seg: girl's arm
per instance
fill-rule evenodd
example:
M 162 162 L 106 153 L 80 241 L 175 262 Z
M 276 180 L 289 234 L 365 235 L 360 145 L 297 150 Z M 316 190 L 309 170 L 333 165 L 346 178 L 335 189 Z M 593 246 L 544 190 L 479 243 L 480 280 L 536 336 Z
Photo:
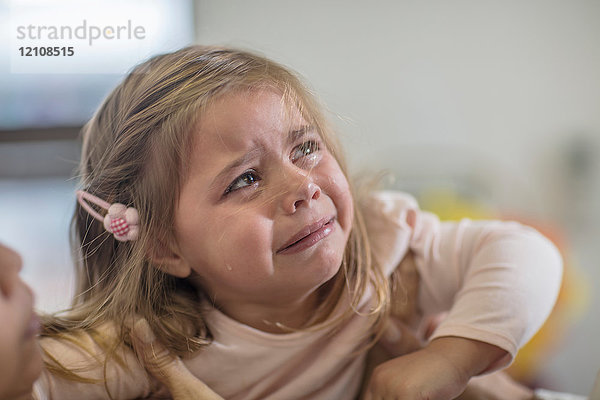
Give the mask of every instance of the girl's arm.
M 433 398 L 449 398 L 461 392 L 471 376 L 507 366 L 518 350 L 541 326 L 553 307 L 561 281 L 562 265 L 561 258 L 555 246 L 536 231 L 514 222 L 484 221 L 463 221 L 452 223 L 442 223 L 434 215 L 420 211 L 413 199 L 403 195 L 385 193 L 374 201 L 387 220 L 381 223 L 378 246 L 383 256 L 380 261 L 384 268 L 398 265 L 399 261 L 409 250 L 414 253 L 419 277 L 418 304 L 424 317 L 447 311 L 448 316 L 433 333 L 431 342 L 422 350 L 381 365 L 371 381 L 373 387 L 393 388 L 395 382 L 415 382 L 414 388 L 424 391 Z M 436 386 L 438 393 L 427 392 Z M 401 398 L 421 398 L 408 395 Z
M 471 379 L 464 391 L 457 399 L 464 400 L 479 400 L 484 399 L 507 400 L 532 400 L 534 395 L 532 390 L 514 380 L 503 371 L 495 371 L 495 372 Z M 369 355 L 371 362 L 375 362 L 375 367 L 387 360 L 423 349 L 423 342 L 416 337 L 412 331 L 401 319 L 391 318 L 383 335 L 376 348 L 371 351 L 376 353 Z M 402 264 L 413 264 L 411 257 L 406 257 Z M 412 360 L 408 357 L 404 361 L 413 366 Z M 391 372 L 398 367 L 389 365 Z M 466 355 L 466 351 L 462 350 L 460 355 Z M 384 379 L 384 381 L 393 382 L 393 379 Z M 383 367 L 377 371 L 380 375 Z M 443 339 L 435 339 L 436 343 Z M 369 389 L 376 390 L 373 385 Z M 460 349 L 452 344 L 455 349 Z M 436 320 L 431 322 L 435 324 Z M 377 385 L 383 388 L 383 385 Z
M 486 372 L 506 366 L 513 359 L 517 352 L 538 330 L 551 312 L 559 291 L 562 275 L 562 262 L 560 254 L 554 245 L 535 230 L 513 222 L 463 220 L 457 223 L 441 223 L 432 215 L 424 213 L 414 219 L 417 224 L 420 217 L 423 231 L 412 240 L 411 247 L 416 254 L 415 260 L 421 281 L 419 296 L 419 301 L 425 316 L 447 311 L 448 315 L 432 334 L 431 339 L 447 337 L 461 337 L 491 344 L 507 351 L 506 356 L 496 360 L 485 368 Z
M 387 399 L 395 398 L 412 400 L 413 399 L 445 400 L 457 398 L 466 388 L 470 378 L 484 371 L 489 365 L 505 355 L 505 351 L 495 346 L 485 343 L 457 337 L 442 337 L 434 340 L 421 350 L 387 361 L 376 368 L 373 373 L 364 400 Z

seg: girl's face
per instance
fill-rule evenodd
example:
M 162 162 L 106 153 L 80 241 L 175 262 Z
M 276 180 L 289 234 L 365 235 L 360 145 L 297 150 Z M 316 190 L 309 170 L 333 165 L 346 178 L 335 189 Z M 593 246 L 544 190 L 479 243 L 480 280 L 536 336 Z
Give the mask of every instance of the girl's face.
M 183 185 L 176 215 L 175 228 L 182 276 L 193 270 L 195 280 L 221 309 L 235 318 L 243 309 L 245 314 L 289 306 L 307 304 L 318 287 L 329 280 L 338 272 L 351 228 L 353 213 L 352 199 L 347 180 L 335 159 L 325 146 L 318 132 L 304 120 L 298 110 L 290 110 L 278 93 L 267 89 L 227 94 L 214 102 L 204 111 L 196 136 L 187 180 Z
M 33 383 L 40 373 L 42 364 L 40 352 L 37 343 L 37 336 L 39 325 L 37 318 L 33 312 L 33 296 L 31 291 L 18 276 L 21 266 L 20 256 L 0 244 L 0 361 L 0 398 L 11 398 L 30 391 Z

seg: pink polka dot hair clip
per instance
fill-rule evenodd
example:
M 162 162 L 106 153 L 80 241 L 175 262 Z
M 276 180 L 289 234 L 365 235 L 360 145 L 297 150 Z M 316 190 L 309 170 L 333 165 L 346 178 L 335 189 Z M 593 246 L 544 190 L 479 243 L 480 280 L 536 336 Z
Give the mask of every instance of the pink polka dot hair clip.
M 124 242 L 137 239 L 139 232 L 139 218 L 138 211 L 134 208 L 118 203 L 111 204 L 99 198 L 84 191 L 80 190 L 76 192 L 78 203 L 92 216 L 99 221 L 103 223 L 104 228 L 109 232 L 113 234 L 116 240 Z M 103 216 L 91 207 L 89 203 L 93 204 L 107 211 L 106 215 Z

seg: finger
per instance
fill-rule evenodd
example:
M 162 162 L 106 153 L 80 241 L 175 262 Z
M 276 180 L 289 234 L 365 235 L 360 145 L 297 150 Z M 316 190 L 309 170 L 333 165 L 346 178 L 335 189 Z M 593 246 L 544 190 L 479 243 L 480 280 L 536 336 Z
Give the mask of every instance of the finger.
M 16 272 L 19 272 L 21 268 L 22 262 L 20 255 L 16 252 L 10 248 L 0 244 L 0 264 L 3 270 L 9 268 L 12 270 L 16 270 Z
M 171 372 L 169 380 L 166 384 L 167 387 L 171 393 L 173 400 L 223 400 L 223 398 L 211 389 L 203 382 L 189 372 L 180 359 L 176 359 L 176 363 L 180 366 L 176 369 L 176 373 Z
M 132 332 L 134 348 L 137 354 L 142 357 L 145 366 L 151 374 L 166 386 L 174 400 L 222 400 L 222 397 L 213 391 L 205 384 L 191 373 L 179 358 L 172 355 L 156 338 L 146 320 L 142 318 L 135 323 Z
M 165 377 L 172 370 L 175 359 L 170 353 L 156 338 L 147 321 L 142 318 L 135 323 L 132 330 L 132 340 L 135 351 L 142 358 L 147 369 L 153 374 L 157 373 Z
M 11 297 L 13 292 L 20 282 L 20 279 L 18 274 L 22 266 L 22 260 L 18 253 L 7 247 L 0 244 L 0 294 L 7 297 Z

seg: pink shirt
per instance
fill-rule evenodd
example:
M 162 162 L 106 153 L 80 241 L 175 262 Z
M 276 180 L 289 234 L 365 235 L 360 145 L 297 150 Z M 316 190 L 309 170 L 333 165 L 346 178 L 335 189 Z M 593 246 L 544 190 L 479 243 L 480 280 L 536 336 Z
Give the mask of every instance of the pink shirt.
M 377 260 L 389 276 L 409 250 L 413 250 L 420 278 L 419 304 L 424 317 L 445 311 L 450 313 L 431 337 L 458 336 L 479 340 L 504 348 L 513 358 L 517 351 L 540 327 L 549 314 L 557 297 L 562 273 L 561 257 L 554 245 L 534 230 L 513 222 L 481 221 L 440 222 L 434 215 L 421 211 L 412 197 L 398 192 L 383 192 L 375 195 L 365 217 Z M 184 362 L 191 372 L 226 399 L 354 399 L 358 392 L 365 365 L 365 354 L 355 352 L 366 342 L 368 318 L 357 313 L 333 334 L 324 329 L 282 334 L 267 333 L 239 323 L 215 309 L 207 315 L 207 322 L 214 337 L 214 343 Z M 129 371 L 112 362 L 107 369 L 109 390 L 114 399 L 129 399 L 148 396 L 157 385 L 142 369 L 131 351 L 123 349 L 121 354 L 129 365 Z M 59 399 L 99 399 L 109 399 L 105 386 L 70 382 L 44 373 L 36 384 L 35 391 L 38 398 Z M 90 354 L 69 342 L 43 338 L 41 345 L 67 366 L 75 368 L 89 364 Z M 360 310 L 367 311 L 372 302 L 370 291 L 361 299 Z M 101 367 L 82 374 L 101 379 L 104 375 Z M 85 346 L 101 355 L 100 348 L 87 336 Z M 335 312 L 341 312 L 348 303 L 344 297 Z

